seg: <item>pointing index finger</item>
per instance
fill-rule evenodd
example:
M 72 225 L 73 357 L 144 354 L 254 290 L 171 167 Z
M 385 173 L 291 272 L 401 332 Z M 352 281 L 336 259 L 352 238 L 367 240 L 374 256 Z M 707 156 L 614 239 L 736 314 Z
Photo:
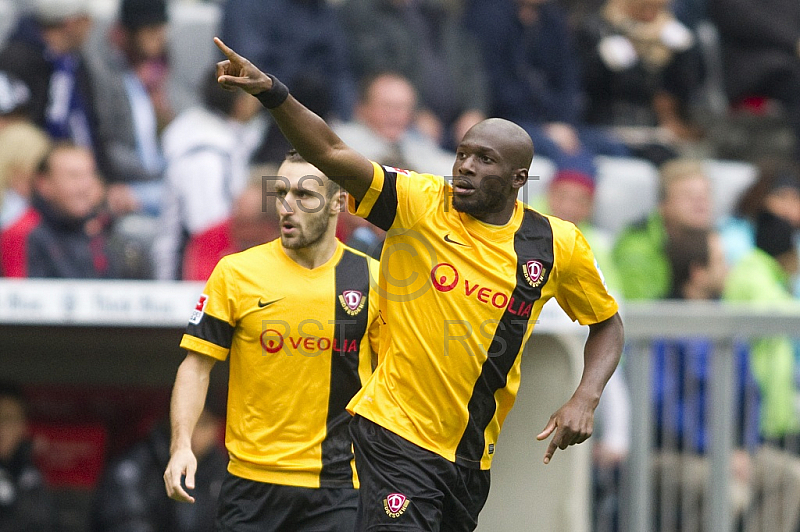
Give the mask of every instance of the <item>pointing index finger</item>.
M 217 46 L 226 56 L 230 60 L 236 60 L 241 62 L 243 58 L 236 53 L 235 51 L 230 48 L 218 37 L 214 37 L 214 41 Z

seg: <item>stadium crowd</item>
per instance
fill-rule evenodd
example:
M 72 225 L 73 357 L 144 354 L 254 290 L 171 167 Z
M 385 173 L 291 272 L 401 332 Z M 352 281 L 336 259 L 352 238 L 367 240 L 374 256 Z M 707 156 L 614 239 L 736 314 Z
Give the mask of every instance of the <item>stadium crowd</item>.
M 536 177 L 523 200 L 538 210 L 577 224 L 589 242 L 610 290 L 621 301 L 676 299 L 787 304 L 800 295 L 800 3 L 790 0 L 596 0 L 589 2 L 557 0 L 220 0 L 211 33 L 287 84 L 297 99 L 325 119 L 350 146 L 382 165 L 449 176 L 456 144 L 468 129 L 486 117 L 502 117 L 520 124 L 534 140 Z M 186 0 L 39 0 L 7 4 L 8 16 L 0 40 L 0 276 L 16 278 L 206 280 L 220 257 L 276 238 L 279 230 L 273 206 L 262 200 L 289 146 L 255 97 L 219 90 L 212 67 L 220 57 L 205 43 L 196 43 L 197 56 L 177 56 L 175 8 Z M 800 493 L 800 344 L 792 337 L 770 337 L 737 347 L 741 436 L 734 465 L 738 481 L 748 485 L 737 496 L 737 517 L 780 513 L 758 503 L 777 480 L 790 498 Z M 702 464 L 706 452 L 704 406 L 711 346 L 701 338 L 684 341 L 654 344 L 653 402 L 657 410 L 658 475 L 679 479 L 685 491 L 701 501 L 708 475 Z M 603 482 L 624 467 L 629 440 L 624 371 L 620 371 L 600 406 L 594 449 L 597 530 L 618 525 L 617 486 Z M 339 218 L 338 239 L 379 258 L 384 232 L 345 212 Z M 783 511 L 783 520 L 770 529 L 798 531 L 800 503 Z M 608 213 L 607 197 L 623 198 L 630 211 Z M 675 474 L 678 454 L 689 457 L 693 474 Z M 617 179 L 633 161 L 645 171 L 630 180 Z M 668 477 L 658 489 L 672 489 Z

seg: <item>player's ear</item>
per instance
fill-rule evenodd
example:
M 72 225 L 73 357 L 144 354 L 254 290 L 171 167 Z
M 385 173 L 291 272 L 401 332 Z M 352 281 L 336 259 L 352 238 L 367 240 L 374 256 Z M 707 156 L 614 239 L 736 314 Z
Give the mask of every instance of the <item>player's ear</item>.
M 347 207 L 347 194 L 345 190 L 340 188 L 340 191 L 334 194 L 330 201 L 329 209 L 331 215 L 340 214 L 346 211 Z
M 512 179 L 511 183 L 513 188 L 519 189 L 527 183 L 528 179 L 528 168 L 520 168 L 512 171 Z

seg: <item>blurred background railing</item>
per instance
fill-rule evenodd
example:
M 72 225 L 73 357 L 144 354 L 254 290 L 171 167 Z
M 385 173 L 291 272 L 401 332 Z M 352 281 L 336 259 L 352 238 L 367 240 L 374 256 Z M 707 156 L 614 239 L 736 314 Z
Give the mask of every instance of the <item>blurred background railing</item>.
M 624 367 L 630 390 L 631 416 L 631 440 L 624 495 L 620 500 L 622 514 L 627 520 L 628 530 L 642 532 L 657 529 L 722 531 L 745 530 L 770 530 L 764 520 L 770 518 L 782 521 L 777 530 L 797 530 L 797 500 L 790 500 L 797 494 L 785 487 L 798 483 L 796 478 L 788 478 L 774 490 L 755 485 L 760 473 L 754 470 L 760 466 L 755 458 L 764 451 L 762 443 L 750 450 L 751 461 L 749 477 L 744 479 L 750 492 L 746 502 L 739 500 L 731 488 L 737 483 L 734 454 L 743 428 L 749 421 L 739 414 L 749 408 L 737 408 L 737 389 L 736 344 L 747 346 L 753 341 L 773 336 L 791 336 L 800 334 L 800 308 L 796 305 L 784 308 L 697 303 L 658 302 L 626 305 L 624 316 L 628 346 Z M 660 486 L 654 461 L 658 451 L 654 440 L 657 430 L 653 403 L 655 374 L 653 348 L 654 339 L 681 340 L 702 338 L 712 342 L 706 412 L 697 412 L 705 420 L 708 433 L 707 466 L 695 461 L 696 468 L 708 468 L 708 472 L 693 471 L 704 478 L 700 493 L 689 493 L 692 481 L 685 477 L 691 474 L 677 462 L 672 465 L 678 469 L 659 473 L 661 478 L 671 475 L 683 486 L 685 492 L 672 500 L 672 508 L 666 508 L 669 490 L 662 481 Z M 787 468 L 781 473 L 788 476 L 796 475 L 798 456 L 788 452 L 780 456 Z M 758 506 L 778 509 L 782 516 L 763 516 L 754 508 Z M 678 453 L 681 449 L 671 448 L 665 441 L 660 452 Z M 751 394 L 743 399 L 746 404 L 759 400 Z M 692 497 L 705 500 L 705 502 L 686 500 Z

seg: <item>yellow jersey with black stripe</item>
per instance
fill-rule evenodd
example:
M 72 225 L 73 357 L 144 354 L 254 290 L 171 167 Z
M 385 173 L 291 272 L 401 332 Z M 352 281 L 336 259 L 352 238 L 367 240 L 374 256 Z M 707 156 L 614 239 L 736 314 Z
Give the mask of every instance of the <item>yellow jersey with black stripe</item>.
M 359 204 L 350 197 L 349 209 L 387 231 L 381 261 L 379 288 L 381 312 L 385 324 L 379 364 L 374 374 L 347 407 L 349 411 L 363 416 L 419 446 L 465 466 L 488 470 L 503 421 L 513 404 L 520 382 L 520 356 L 544 303 L 553 296 L 572 319 L 584 324 L 595 324 L 613 316 L 619 308 L 606 289 L 587 242 L 573 224 L 538 213 L 517 200 L 512 219 L 504 226 L 488 225 L 452 208 L 452 187 L 442 177 L 376 165 L 370 189 Z
M 230 359 L 226 435 L 225 439 L 230 458 L 228 470 L 236 476 L 260 482 L 307 487 L 358 487 L 348 426 L 350 416 L 344 407 L 372 372 L 372 354 L 379 337 L 378 303 L 369 281 L 377 277 L 377 261 L 339 243 L 332 258 L 315 269 L 304 268 L 287 256 L 279 239 L 221 259 L 208 280 L 181 343 L 181 347 L 221 360 Z

